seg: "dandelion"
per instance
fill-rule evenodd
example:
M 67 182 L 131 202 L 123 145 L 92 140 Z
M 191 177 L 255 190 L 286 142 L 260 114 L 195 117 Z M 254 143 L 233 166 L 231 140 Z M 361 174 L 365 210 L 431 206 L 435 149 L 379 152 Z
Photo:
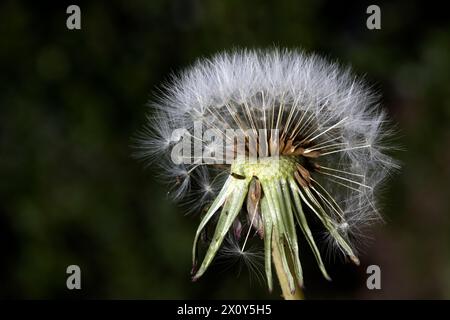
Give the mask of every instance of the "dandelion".
M 317 244 L 309 225 L 314 218 L 321 223 L 334 254 L 342 254 L 354 263 L 359 264 L 355 242 L 365 237 L 365 227 L 381 219 L 376 206 L 375 196 L 381 183 L 398 164 L 387 154 L 389 147 L 388 141 L 393 133 L 374 93 L 348 69 L 314 55 L 308 55 L 299 51 L 273 49 L 265 51 L 241 50 L 218 54 L 210 59 L 201 60 L 166 84 L 160 97 L 152 105 L 156 116 L 150 118 L 139 140 L 139 155 L 161 166 L 161 171 L 172 185 L 171 194 L 177 199 L 187 199 L 190 209 L 202 212 L 202 218 L 194 238 L 193 251 L 193 281 L 205 273 L 226 239 L 231 236 L 239 239 L 241 247 L 233 250 L 247 259 L 252 256 L 244 254 L 249 237 L 259 237 L 263 243 L 264 271 L 269 291 L 273 288 L 272 268 L 274 267 L 285 299 L 300 298 L 303 278 L 298 245 L 298 228 L 306 240 L 324 277 L 330 279 Z M 198 242 L 207 228 L 212 228 L 213 232 L 203 258 L 199 261 Z M 194 147 L 194 154 L 186 153 L 175 159 L 173 154 L 179 154 L 181 143 L 186 138 Z M 201 129 L 214 133 L 199 135 L 195 133 L 198 122 Z M 241 133 L 243 140 L 236 136 L 236 132 Z

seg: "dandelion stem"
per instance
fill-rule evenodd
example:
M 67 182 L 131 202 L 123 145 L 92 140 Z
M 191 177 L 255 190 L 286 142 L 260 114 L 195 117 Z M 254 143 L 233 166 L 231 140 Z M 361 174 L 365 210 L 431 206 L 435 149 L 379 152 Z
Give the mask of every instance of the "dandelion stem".
M 272 245 L 272 257 L 276 272 L 282 292 L 282 294 L 285 300 L 303 300 L 304 298 L 301 288 L 300 288 L 295 280 L 295 292 L 291 292 L 288 277 L 284 268 L 279 250 L 277 245 Z

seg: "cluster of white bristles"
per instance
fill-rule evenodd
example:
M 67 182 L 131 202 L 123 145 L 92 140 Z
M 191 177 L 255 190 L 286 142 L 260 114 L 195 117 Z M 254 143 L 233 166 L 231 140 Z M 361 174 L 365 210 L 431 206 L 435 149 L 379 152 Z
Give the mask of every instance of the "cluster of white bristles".
M 190 208 L 199 208 L 199 212 L 206 213 L 196 237 L 207 223 L 212 223 L 220 208 L 226 212 L 227 203 L 235 198 L 229 193 L 242 191 L 236 202 L 241 204 L 232 212 L 235 216 L 232 222 L 219 219 L 217 228 L 203 265 L 195 275 L 196 279 L 204 272 L 222 243 L 225 235 L 239 221 L 247 221 L 246 228 L 253 229 L 263 238 L 268 232 L 262 227 L 271 211 L 276 217 L 277 202 L 269 199 L 277 196 L 275 187 L 271 190 L 270 181 L 262 181 L 262 191 L 253 207 L 262 205 L 265 193 L 268 199 L 266 213 L 263 208 L 254 210 L 259 216 L 245 210 L 249 207 L 242 204 L 248 191 L 260 177 L 250 177 L 232 172 L 232 165 L 205 163 L 193 158 L 190 164 L 174 164 L 170 157 L 172 149 L 181 137 L 173 137 L 174 129 L 184 128 L 194 136 L 194 123 L 200 121 L 204 129 L 212 129 L 226 141 L 227 129 L 266 130 L 267 144 L 276 143 L 281 156 L 295 161 L 292 176 L 284 176 L 274 182 L 276 186 L 288 184 L 287 198 L 291 201 L 292 209 L 287 202 L 284 207 L 288 217 L 295 216 L 313 250 L 317 250 L 306 221 L 296 211 L 304 209 L 308 220 L 316 216 L 324 223 L 329 242 L 357 263 L 356 252 L 351 240 L 364 235 L 364 227 L 380 219 L 375 204 L 374 194 L 381 182 L 397 164 L 385 152 L 389 147 L 386 143 L 393 133 L 387 125 L 385 113 L 378 106 L 377 97 L 358 79 L 353 76 L 350 71 L 315 55 L 308 55 L 298 51 L 272 49 L 267 51 L 241 50 L 219 54 L 209 59 L 200 60 L 181 74 L 174 76 L 164 88 L 159 99 L 151 104 L 152 108 L 144 133 L 140 139 L 140 155 L 161 166 L 161 173 L 172 185 L 171 194 L 178 199 L 185 199 L 191 203 Z M 281 229 L 275 224 L 279 222 L 272 216 L 266 224 L 286 240 L 286 254 L 295 265 L 297 250 L 287 226 Z M 222 145 L 210 140 L 201 142 L 204 153 L 223 161 Z M 279 130 L 279 139 L 272 142 L 270 132 L 274 129 Z M 269 238 L 266 256 L 277 240 Z M 326 277 L 319 252 L 315 253 Z M 245 232 L 247 241 L 249 232 L 241 225 Z M 194 249 L 194 263 L 196 263 L 196 249 Z M 266 273 L 270 267 L 266 264 Z

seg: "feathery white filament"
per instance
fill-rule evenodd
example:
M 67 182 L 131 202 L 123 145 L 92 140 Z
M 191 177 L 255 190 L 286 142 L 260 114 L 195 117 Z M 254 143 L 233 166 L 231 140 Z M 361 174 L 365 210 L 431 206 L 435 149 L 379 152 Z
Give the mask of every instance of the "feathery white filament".
M 323 220 L 339 248 L 347 253 L 351 251 L 346 245 L 348 234 L 358 235 L 362 227 L 379 219 L 375 206 L 374 192 L 391 170 L 398 167 L 397 163 L 384 152 L 391 147 L 384 142 L 394 133 L 388 127 L 386 116 L 377 103 L 378 97 L 359 79 L 354 77 L 348 69 L 314 55 L 308 55 L 300 51 L 271 49 L 273 50 L 239 50 L 218 54 L 210 59 L 200 60 L 166 84 L 163 96 L 151 105 L 157 110 L 157 116 L 150 119 L 141 140 L 142 156 L 158 162 L 179 190 L 173 192 L 177 198 L 181 198 L 187 193 L 195 193 L 196 186 L 206 194 L 193 201 L 200 207 L 210 203 L 206 196 L 220 191 L 220 186 L 214 188 L 207 180 L 222 174 L 229 175 L 230 165 L 217 165 L 213 162 L 223 157 L 225 147 L 215 141 L 202 140 L 202 149 L 212 162 L 187 164 L 182 166 L 171 164 L 169 155 L 176 139 L 171 139 L 169 133 L 176 129 L 183 128 L 194 138 L 194 123 L 199 120 L 205 129 L 211 129 L 224 141 L 235 141 L 226 131 L 230 129 L 250 130 L 263 136 L 260 156 L 268 156 L 271 150 L 263 145 L 279 144 L 281 155 L 299 157 L 300 173 L 298 192 L 303 203 Z M 272 129 L 280 130 L 279 141 L 273 141 Z M 249 232 L 245 238 L 244 248 L 248 240 Z

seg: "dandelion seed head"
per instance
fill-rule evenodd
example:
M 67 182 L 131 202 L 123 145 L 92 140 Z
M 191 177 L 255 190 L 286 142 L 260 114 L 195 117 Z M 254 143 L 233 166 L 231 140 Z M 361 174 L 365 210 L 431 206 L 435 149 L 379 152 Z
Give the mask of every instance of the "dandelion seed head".
M 357 263 L 356 244 L 366 238 L 365 227 L 381 220 L 376 198 L 382 183 L 400 165 L 388 153 L 396 146 L 392 142 L 395 130 L 379 103 L 380 97 L 366 83 L 365 79 L 354 76 L 351 69 L 313 54 L 307 54 L 298 50 L 266 50 L 236 50 L 217 54 L 209 59 L 200 59 L 189 68 L 173 76 L 163 87 L 160 97 L 151 104 L 157 115 L 150 118 L 139 139 L 138 155 L 161 167 L 161 172 L 169 182 L 174 183 L 173 198 L 187 199 L 194 209 L 207 208 L 194 241 L 193 257 L 196 263 L 198 235 L 221 209 L 216 231 L 200 268 L 195 277 L 201 276 L 213 259 L 230 228 L 239 229 L 233 222 L 243 215 L 255 216 L 244 209 L 255 208 L 257 220 L 248 224 L 258 231 L 264 240 L 267 257 L 278 240 L 269 239 L 272 229 L 279 233 L 278 237 L 290 245 L 283 254 L 293 260 L 295 278 L 302 283 L 301 267 L 299 262 L 296 231 L 283 226 L 280 216 L 286 216 L 299 226 L 308 242 L 325 277 L 329 279 L 307 222 L 313 216 L 319 219 L 326 230 L 325 242 Z M 199 137 L 203 163 L 193 156 L 191 165 L 180 165 L 167 160 L 181 136 L 171 135 L 174 130 L 182 128 L 188 132 L 190 137 L 195 137 L 196 122 L 200 122 L 202 128 L 213 132 L 221 139 L 213 140 L 208 137 Z M 282 171 L 273 172 L 272 165 L 246 165 L 239 158 L 250 152 L 250 136 L 239 142 L 229 131 L 256 132 L 259 139 L 256 150 L 263 163 L 271 163 L 276 149 L 279 154 Z M 233 164 L 218 164 L 228 152 L 233 155 Z M 265 259 L 266 274 L 270 288 L 270 260 Z M 233 252 L 243 257 L 248 256 L 236 248 Z M 261 191 L 255 191 L 255 182 Z M 221 143 L 232 140 L 231 145 Z M 280 133 L 273 137 L 273 130 Z M 253 192 L 255 197 L 246 197 Z

